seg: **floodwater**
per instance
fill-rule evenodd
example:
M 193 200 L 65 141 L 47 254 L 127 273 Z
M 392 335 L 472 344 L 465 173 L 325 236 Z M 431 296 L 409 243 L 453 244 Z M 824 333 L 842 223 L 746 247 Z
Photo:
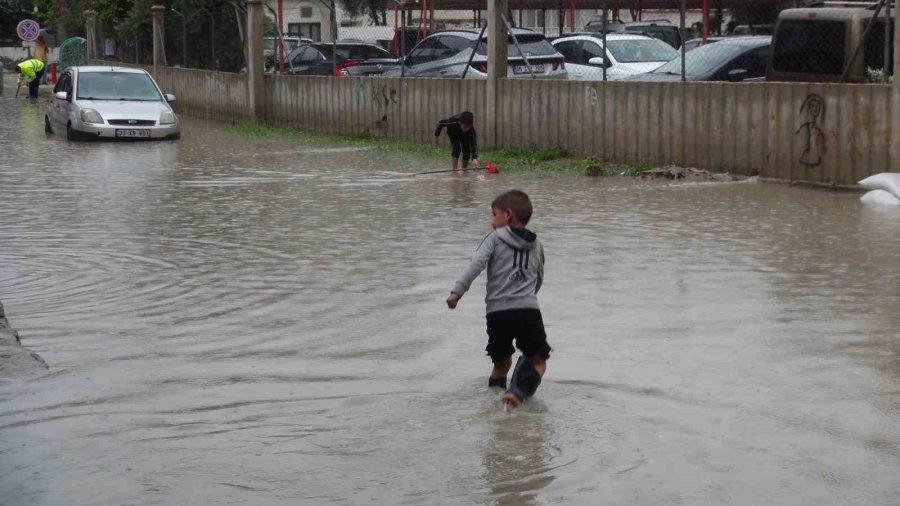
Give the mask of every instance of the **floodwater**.
M 206 121 L 188 120 L 180 142 L 77 144 L 43 136 L 40 107 L 0 100 L 0 297 L 23 342 L 51 364 L 47 377 L 0 382 L 0 504 L 683 504 L 900 505 L 900 212 L 860 206 L 858 195 L 771 184 L 671 184 L 531 174 L 409 176 L 411 172 L 442 167 L 395 154 L 318 145 L 244 139 Z M 531 226 L 547 245 L 546 282 L 539 296 L 554 354 L 537 397 L 518 412 L 504 413 L 486 383 L 490 365 L 484 354 L 483 277 L 452 313 L 443 300 L 489 226 L 489 201 L 512 186 L 530 192 L 537 209 Z

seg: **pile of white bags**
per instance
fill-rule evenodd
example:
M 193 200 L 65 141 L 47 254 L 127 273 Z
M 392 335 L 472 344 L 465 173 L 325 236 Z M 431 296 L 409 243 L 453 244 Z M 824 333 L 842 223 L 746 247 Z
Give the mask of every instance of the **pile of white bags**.
M 893 205 L 900 206 L 900 173 L 881 173 L 864 179 L 858 182 L 861 187 L 869 191 L 862 196 L 860 200 L 864 203 L 871 204 Z

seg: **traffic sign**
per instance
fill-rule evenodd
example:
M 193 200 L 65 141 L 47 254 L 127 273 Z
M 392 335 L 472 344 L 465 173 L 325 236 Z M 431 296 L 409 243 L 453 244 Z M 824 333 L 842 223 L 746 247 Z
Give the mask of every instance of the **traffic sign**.
M 40 34 L 40 26 L 36 21 L 29 19 L 25 19 L 18 23 L 16 31 L 21 40 L 28 42 L 36 40 Z

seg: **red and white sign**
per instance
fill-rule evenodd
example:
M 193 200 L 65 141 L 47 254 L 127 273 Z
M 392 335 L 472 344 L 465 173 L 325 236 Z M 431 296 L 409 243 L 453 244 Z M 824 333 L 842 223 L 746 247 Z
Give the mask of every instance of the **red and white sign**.
M 36 40 L 40 34 L 40 26 L 36 21 L 29 19 L 25 19 L 18 23 L 16 31 L 20 39 L 24 41 L 29 42 Z

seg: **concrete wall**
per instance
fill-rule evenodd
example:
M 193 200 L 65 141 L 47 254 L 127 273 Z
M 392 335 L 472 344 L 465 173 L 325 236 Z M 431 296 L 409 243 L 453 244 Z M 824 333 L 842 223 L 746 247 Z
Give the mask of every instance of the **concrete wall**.
M 252 119 L 246 74 L 240 74 L 168 67 L 159 67 L 155 79 L 165 93 L 172 93 L 177 97 L 174 107 L 177 112 L 224 121 L 246 121 Z M 152 67 L 140 67 L 152 73 Z
M 260 118 L 270 123 L 325 133 L 348 134 L 366 131 L 380 137 L 428 141 L 438 120 L 465 109 L 474 111 L 481 146 L 565 148 L 575 157 L 595 156 L 616 163 L 646 162 L 652 165 L 673 164 L 787 180 L 850 185 L 869 175 L 900 168 L 900 136 L 900 93 L 889 86 L 791 83 L 661 83 L 552 81 L 503 78 L 498 85 L 496 112 L 487 110 L 486 81 L 453 79 L 343 78 L 265 75 L 265 104 Z M 243 120 L 251 117 L 245 75 L 161 67 L 158 79 L 162 88 L 177 95 L 177 110 L 216 119 Z

